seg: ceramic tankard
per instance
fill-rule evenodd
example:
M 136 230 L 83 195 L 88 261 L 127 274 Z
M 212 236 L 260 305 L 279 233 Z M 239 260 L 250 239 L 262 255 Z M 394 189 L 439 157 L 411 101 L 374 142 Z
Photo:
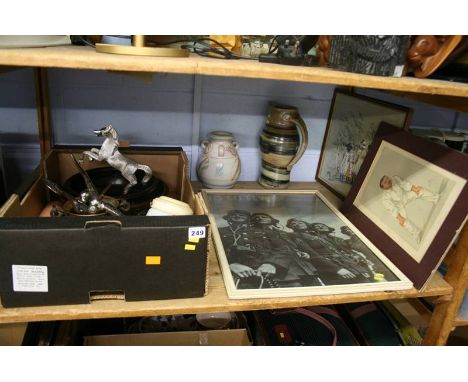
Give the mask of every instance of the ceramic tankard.
M 214 131 L 209 134 L 208 138 L 201 142 L 201 146 L 203 153 L 197 166 L 197 173 L 204 186 L 208 188 L 231 188 L 237 181 L 240 175 L 241 168 L 240 159 L 237 152 L 239 146 L 231 133 L 223 131 Z
M 289 184 L 290 174 L 292 168 L 304 154 L 308 143 L 308 135 L 306 126 L 296 107 L 271 103 L 265 126 L 260 134 L 260 146 L 262 154 L 262 160 L 261 173 L 259 182 L 263 187 L 270 188 L 287 188 Z

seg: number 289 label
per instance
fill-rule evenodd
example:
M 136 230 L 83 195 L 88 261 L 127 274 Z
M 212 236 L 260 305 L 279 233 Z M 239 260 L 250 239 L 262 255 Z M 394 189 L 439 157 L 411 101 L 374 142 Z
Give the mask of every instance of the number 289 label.
M 188 238 L 205 238 L 206 236 L 206 227 L 202 226 L 200 227 L 190 227 L 188 231 Z

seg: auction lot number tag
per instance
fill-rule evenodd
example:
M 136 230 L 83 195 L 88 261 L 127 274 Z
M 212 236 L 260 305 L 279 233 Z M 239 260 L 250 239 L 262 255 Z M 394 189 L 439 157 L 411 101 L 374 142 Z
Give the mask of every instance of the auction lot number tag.
M 189 239 L 194 238 L 205 238 L 206 236 L 206 227 L 204 226 L 200 226 L 202 227 L 189 227 L 188 232 L 188 237 Z

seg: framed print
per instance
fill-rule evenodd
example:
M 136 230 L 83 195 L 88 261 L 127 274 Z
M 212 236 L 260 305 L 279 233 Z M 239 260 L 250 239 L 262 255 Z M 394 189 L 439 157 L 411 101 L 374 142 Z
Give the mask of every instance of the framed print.
M 357 175 L 380 123 L 386 122 L 402 129 L 408 129 L 411 121 L 412 109 L 364 96 L 353 94 L 340 90 L 335 90 L 322 145 L 321 153 L 317 170 L 316 179 L 342 199 L 347 195 Z
M 421 138 L 382 122 L 373 144 L 352 189 L 344 203 L 342 210 L 345 214 L 414 284 L 418 288 L 424 287 L 431 274 L 435 271 L 466 219 L 468 211 L 467 179 L 468 173 L 468 157 L 456 151 Z
M 373 291 L 409 289 L 413 284 L 332 205 L 318 191 L 236 190 L 203 190 L 203 197 L 207 206 L 213 237 L 228 296 L 232 299 L 319 295 Z

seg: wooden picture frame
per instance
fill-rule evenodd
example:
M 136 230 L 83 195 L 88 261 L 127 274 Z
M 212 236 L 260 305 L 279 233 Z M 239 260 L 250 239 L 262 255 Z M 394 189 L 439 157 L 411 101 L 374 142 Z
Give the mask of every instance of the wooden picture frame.
M 378 127 L 381 122 L 386 122 L 405 130 L 409 128 L 413 112 L 412 109 L 365 96 L 352 93 L 336 88 L 332 101 L 322 145 L 316 176 L 316 180 L 329 189 L 343 200 L 351 188 L 353 182 L 357 175 Z
M 370 239 L 413 283 L 416 288 L 422 288 L 441 262 L 466 221 L 468 210 L 468 157 L 454 150 L 416 136 L 390 125 L 382 123 L 377 132 L 375 138 L 360 172 L 341 210 L 350 221 Z
M 237 190 L 202 190 L 203 198 L 206 204 L 216 250 L 228 295 L 230 299 L 288 297 L 410 289 L 413 284 L 318 191 L 262 190 Z

